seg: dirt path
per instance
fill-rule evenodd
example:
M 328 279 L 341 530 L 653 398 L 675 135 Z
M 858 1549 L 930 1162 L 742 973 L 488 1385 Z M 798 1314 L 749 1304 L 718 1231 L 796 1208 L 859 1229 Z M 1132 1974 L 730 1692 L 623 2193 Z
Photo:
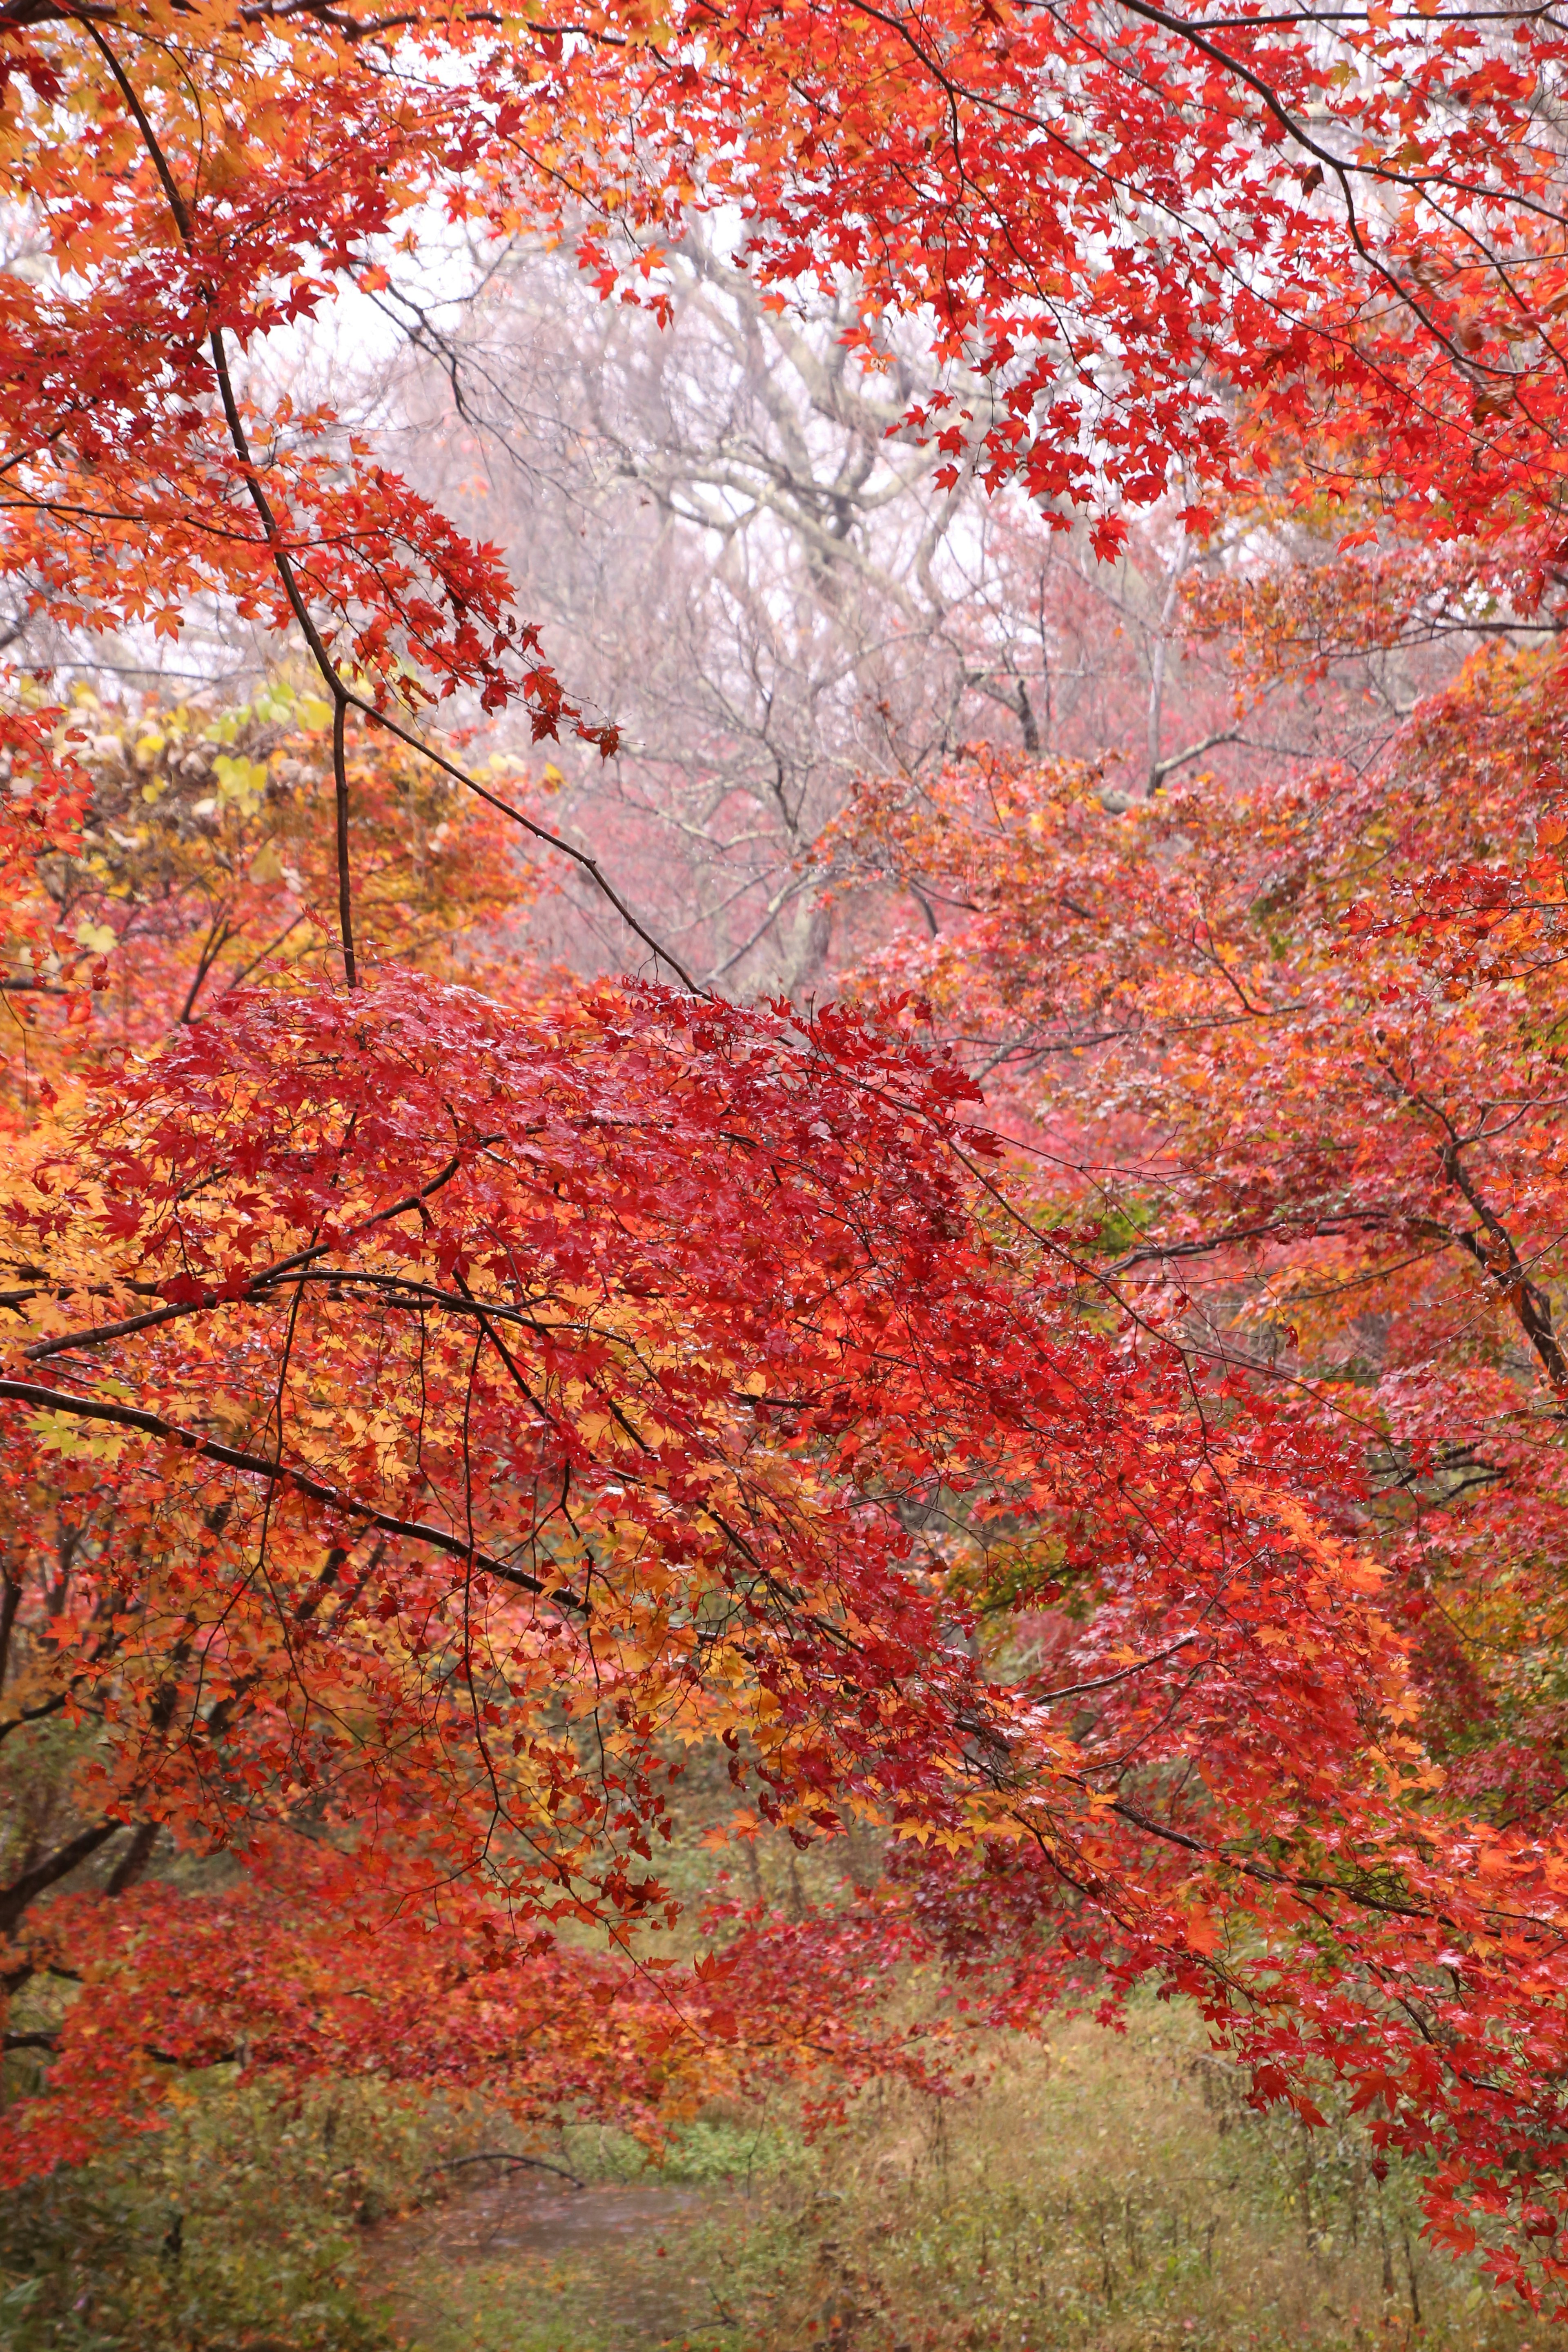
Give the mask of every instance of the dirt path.
M 412 2352 L 648 2352 L 664 2344 L 712 2344 L 726 2335 L 721 2278 L 711 2275 L 726 2192 L 654 2183 L 595 2185 L 576 2190 L 542 2175 L 510 2169 L 457 2190 L 447 2201 L 370 2232 L 366 2249 L 366 2283 L 387 2296 L 398 2335 Z

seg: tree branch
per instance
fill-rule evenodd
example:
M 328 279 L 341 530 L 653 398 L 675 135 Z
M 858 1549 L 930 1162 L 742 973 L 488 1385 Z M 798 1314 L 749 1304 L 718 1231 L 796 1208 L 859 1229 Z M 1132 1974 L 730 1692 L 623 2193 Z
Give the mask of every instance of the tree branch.
M 27 1382 L 0 1379 L 0 1400 L 134 1430 L 286 1489 L 290 1487 L 327 1508 L 379 1531 L 430 1546 L 522 1591 L 579 1614 L 588 1614 L 588 1602 L 566 1588 L 552 1588 L 455 1534 L 426 1523 L 408 1520 L 383 1511 L 303 1470 L 220 1444 L 149 1412 Z

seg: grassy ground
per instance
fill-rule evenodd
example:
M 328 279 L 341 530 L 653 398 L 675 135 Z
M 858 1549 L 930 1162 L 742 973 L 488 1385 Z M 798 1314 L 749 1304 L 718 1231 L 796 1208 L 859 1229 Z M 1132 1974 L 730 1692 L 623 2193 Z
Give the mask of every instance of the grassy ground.
M 667 2193 L 693 2179 L 699 2191 L 639 2238 L 608 2228 L 595 2240 L 531 2245 L 527 2215 L 569 2202 L 535 2187 L 493 2188 L 479 2242 L 461 2251 L 444 2231 L 393 2257 L 401 2315 L 420 2352 L 611 2352 L 663 2340 L 717 2352 L 797 2352 L 835 2341 L 875 2352 L 1005 2346 L 1041 2352 L 1274 2352 L 1287 2347 L 1423 2347 L 1477 2352 L 1547 2352 L 1568 2336 L 1505 2316 L 1477 2278 L 1422 2247 L 1410 2180 L 1373 2181 L 1363 2142 L 1250 2116 L 1187 2017 L 1154 2009 L 1121 2041 L 1086 2026 L 1067 2031 L 1052 2052 L 1014 2051 L 973 2096 L 936 2105 L 890 2093 L 866 2100 L 849 2130 L 815 2147 L 741 2117 L 692 2141 L 667 2175 Z M 590 2140 L 565 2140 L 577 2164 L 603 2174 L 610 2166 Z
M 530 2151 L 590 2184 L 577 2192 L 549 2172 L 452 2160 L 521 2143 L 493 2116 L 395 2105 L 366 2090 L 281 2105 L 231 2090 L 189 2103 L 171 2126 L 115 2162 L 33 2187 L 0 2210 L 0 2352 L 806 2352 L 834 2343 L 863 2352 L 1568 2352 L 1568 2334 L 1506 2315 L 1476 2278 L 1422 2246 L 1409 2179 L 1373 2179 L 1365 2143 L 1349 2127 L 1308 2135 L 1288 2118 L 1252 2116 L 1189 2016 L 1157 2006 L 1137 2015 L 1124 2039 L 1075 2025 L 1048 2051 L 1016 2046 L 970 2094 L 939 2104 L 888 2090 L 862 2100 L 847 2128 L 808 2147 L 788 2114 L 718 2113 L 689 2129 L 662 2175 L 648 2175 L 630 2145 L 586 2128 L 566 2128 Z
M 811 2352 L 825 2346 L 909 2352 L 1568 2352 L 1568 2334 L 1508 2315 L 1475 2276 L 1421 2246 L 1411 2177 L 1373 2181 L 1364 2140 L 1351 2126 L 1308 2134 L 1286 2116 L 1252 2116 L 1188 2015 L 1152 2005 L 1121 2038 L 1074 2024 L 1048 2050 L 1013 2045 L 969 2094 L 940 2103 L 889 2090 L 864 2097 L 847 2127 L 809 2146 L 790 2115 L 730 2111 L 690 2126 L 659 2174 L 624 2139 L 570 2126 L 527 2147 L 488 2112 L 399 2105 L 367 2090 L 277 2103 L 219 2087 L 112 2163 L 35 2184 L 0 2208 L 0 2352 Z M 577 2190 L 549 2171 L 467 2159 L 494 2147 L 524 2152 L 586 2180 Z

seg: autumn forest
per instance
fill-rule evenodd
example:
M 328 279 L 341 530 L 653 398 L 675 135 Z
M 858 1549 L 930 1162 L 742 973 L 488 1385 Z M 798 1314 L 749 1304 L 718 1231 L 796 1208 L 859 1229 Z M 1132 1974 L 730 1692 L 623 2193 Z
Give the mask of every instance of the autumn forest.
M 1387 2347 L 1520 2352 L 1568 2342 L 1568 26 L 1548 0 L 0 0 L 0 2352 L 1145 2352 Z

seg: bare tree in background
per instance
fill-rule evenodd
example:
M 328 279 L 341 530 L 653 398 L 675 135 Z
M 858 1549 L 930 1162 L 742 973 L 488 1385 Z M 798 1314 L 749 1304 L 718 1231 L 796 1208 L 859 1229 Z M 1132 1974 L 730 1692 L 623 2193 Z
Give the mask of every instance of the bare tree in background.
M 412 338 L 423 362 L 399 387 L 411 419 L 404 461 L 477 531 L 505 545 L 525 611 L 542 621 L 557 671 L 622 729 L 623 751 L 605 768 L 562 752 L 567 819 L 637 883 L 643 903 L 695 963 L 734 989 L 805 993 L 823 973 L 829 938 L 810 853 L 862 766 L 920 768 L 957 739 L 964 678 L 947 624 L 980 542 L 968 462 L 948 489 L 935 484 L 936 457 L 893 433 L 917 384 L 916 362 L 890 345 L 869 368 L 842 342 L 848 314 L 829 302 L 807 323 L 769 315 L 742 274 L 691 239 L 672 258 L 672 320 L 596 300 L 563 254 L 510 256 L 450 339 L 416 320 Z M 597 920 L 586 904 L 574 907 L 574 928 Z
M 426 301 L 411 278 L 381 297 L 402 356 L 369 355 L 357 372 L 303 335 L 250 357 L 310 402 L 328 398 L 476 535 L 503 545 L 525 614 L 543 624 L 548 656 L 574 695 L 622 728 L 623 751 L 607 767 L 574 745 L 558 750 L 556 822 L 589 842 L 687 962 L 734 994 L 808 996 L 858 943 L 833 937 L 820 838 L 862 772 L 900 772 L 911 789 L 965 741 L 984 737 L 1102 762 L 1108 801 L 1161 788 L 1195 764 L 1304 759 L 1320 748 L 1316 712 L 1299 697 L 1267 729 L 1239 722 L 1225 646 L 1183 648 L 1183 584 L 1250 555 L 1244 525 L 1200 554 L 1168 517 L 1147 522 L 1114 565 L 1095 559 L 1084 530 L 984 486 L 976 464 L 1000 390 L 973 383 L 967 447 L 923 446 L 904 423 L 933 373 L 916 327 L 885 327 L 869 345 L 845 340 L 858 320 L 849 297 L 820 297 L 801 315 L 770 310 L 733 260 L 693 235 L 668 257 L 669 318 L 599 299 L 567 253 L 520 247 L 444 262 Z M 0 603 L 0 637 L 21 642 L 61 687 L 79 677 L 112 694 L 234 692 L 265 676 L 272 648 L 230 612 L 193 610 L 174 660 L 158 641 L 78 645 L 28 616 L 25 581 Z M 623 960 L 626 940 L 568 879 L 531 920 L 531 944 L 585 968 Z M 1399 677 L 1363 695 L 1373 736 L 1411 690 Z M 1331 721 L 1344 743 L 1346 688 L 1336 686 Z
M 1227 647 L 1185 641 L 1183 591 L 1200 574 L 1253 560 L 1244 520 L 1201 551 L 1167 516 L 1147 521 L 1115 564 L 1098 562 L 1082 530 L 984 488 L 976 466 L 997 393 L 974 383 L 968 447 L 922 446 L 903 422 L 931 373 L 917 331 L 887 328 L 871 349 L 845 341 L 858 316 L 849 299 L 818 298 L 804 316 L 771 310 L 732 260 L 691 236 L 668 257 L 669 318 L 599 299 L 565 252 L 520 248 L 484 257 L 466 303 L 421 305 L 408 289 L 382 298 L 406 338 L 381 426 L 400 464 L 468 530 L 505 548 L 524 612 L 542 624 L 549 656 L 574 693 L 622 728 L 622 751 L 607 767 L 573 747 L 553 753 L 562 801 L 552 814 L 604 856 L 689 963 L 734 993 L 809 995 L 836 962 L 816 845 L 860 772 L 900 772 L 911 787 L 964 742 L 982 737 L 1103 762 L 1109 800 L 1160 790 L 1201 762 L 1243 773 L 1318 755 L 1325 719 L 1344 744 L 1348 702 L 1363 704 L 1369 751 L 1394 718 L 1388 695 L 1355 679 L 1240 716 Z M 621 958 L 625 943 L 567 884 L 534 943 L 584 966 Z
M 919 337 L 889 333 L 871 352 L 849 347 L 852 305 L 824 299 L 804 318 L 770 311 L 742 271 L 693 237 L 670 256 L 671 319 L 598 300 L 563 253 L 502 256 L 455 326 L 405 297 L 389 305 L 409 331 L 410 362 L 398 377 L 399 460 L 479 535 L 500 541 L 559 673 L 623 729 L 623 751 L 606 768 L 560 752 L 566 819 L 634 883 L 652 917 L 711 978 L 740 992 L 808 994 L 829 969 L 829 928 L 814 848 L 860 772 L 896 770 L 912 782 L 976 735 L 1098 754 L 1159 727 L 1161 614 L 1172 632 L 1166 579 L 1132 563 L 1099 567 L 1080 532 L 1053 530 L 1009 493 L 993 499 L 975 477 L 977 448 L 992 415 L 986 387 L 974 385 L 971 446 L 954 453 L 920 446 L 902 422 L 927 379 Z M 577 901 L 556 942 L 576 961 L 593 961 L 594 909 Z

